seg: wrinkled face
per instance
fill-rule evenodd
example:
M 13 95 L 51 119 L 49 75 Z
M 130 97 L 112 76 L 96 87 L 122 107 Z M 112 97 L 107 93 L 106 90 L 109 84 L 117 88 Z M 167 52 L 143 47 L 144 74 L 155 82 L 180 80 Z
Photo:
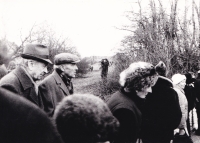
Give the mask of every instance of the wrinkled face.
M 145 98 L 147 94 L 152 92 L 152 86 L 148 87 L 144 87 L 141 91 L 136 91 L 137 96 L 139 96 L 141 98 Z
M 62 67 L 62 71 L 70 77 L 73 78 L 76 76 L 76 73 L 78 69 L 77 65 L 73 63 L 69 64 L 63 64 Z
M 186 84 L 186 79 L 182 80 L 179 84 L 178 82 L 179 88 L 180 86 L 183 90 L 184 89 Z
M 29 61 L 29 70 L 31 71 L 31 75 L 34 81 L 41 80 L 43 76 L 47 73 L 48 73 L 47 68 L 47 64 L 45 63 L 40 62 L 36 61 Z

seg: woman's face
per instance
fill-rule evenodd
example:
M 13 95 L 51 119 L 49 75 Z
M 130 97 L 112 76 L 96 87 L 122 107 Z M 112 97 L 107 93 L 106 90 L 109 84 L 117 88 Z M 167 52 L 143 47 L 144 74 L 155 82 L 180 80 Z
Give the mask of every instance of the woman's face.
M 151 86 L 149 87 L 145 87 L 140 91 L 136 91 L 138 97 L 139 96 L 141 98 L 145 98 L 147 94 L 152 92 L 152 87 Z
M 180 86 L 183 90 L 184 89 L 186 84 L 186 79 L 182 80 L 179 84 L 178 82 L 179 88 Z

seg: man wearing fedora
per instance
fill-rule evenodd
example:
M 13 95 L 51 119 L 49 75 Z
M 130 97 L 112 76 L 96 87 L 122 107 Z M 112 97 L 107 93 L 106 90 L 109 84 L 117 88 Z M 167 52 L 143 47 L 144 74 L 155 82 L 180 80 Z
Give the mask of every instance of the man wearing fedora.
M 63 143 L 61 136 L 59 134 L 55 125 L 49 117 L 38 107 L 33 104 L 32 103 L 21 96 L 20 96 L 0 87 L 0 143 Z M 0 45 L 0 64 L 3 64 L 7 62 L 7 59 L 11 57 L 11 55 L 8 55 L 7 52 L 2 52 L 2 45 Z M 7 57 L 4 56 L 6 55 Z
M 39 95 L 42 99 L 44 107 L 45 112 L 51 117 L 53 116 L 56 105 L 66 96 L 72 94 L 73 94 L 73 86 L 71 80 L 71 79 L 75 77 L 76 72 L 78 69 L 76 63 L 78 63 L 80 61 L 78 56 L 68 53 L 61 53 L 54 56 L 54 69 L 53 73 L 46 77 L 39 86 Z
M 36 81 L 42 79 L 42 78 L 47 72 L 47 67 L 48 63 L 52 63 L 51 62 L 48 57 L 49 57 L 49 50 L 46 46 L 38 44 L 29 44 L 24 47 L 23 53 L 21 55 L 22 59 L 23 57 L 22 64 L 22 65 L 18 67 L 14 70 L 2 78 L 0 82 L 0 86 L 6 89 L 24 97 L 33 103 L 42 108 L 43 108 L 42 102 L 38 95 L 38 92 L 37 87 L 35 83 Z

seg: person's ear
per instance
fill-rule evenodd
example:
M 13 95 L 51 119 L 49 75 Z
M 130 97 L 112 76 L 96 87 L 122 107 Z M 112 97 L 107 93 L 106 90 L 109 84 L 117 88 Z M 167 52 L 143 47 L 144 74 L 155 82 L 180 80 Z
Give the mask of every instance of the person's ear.
M 63 65 L 61 65 L 60 68 L 61 71 L 64 71 L 65 70 L 65 66 Z

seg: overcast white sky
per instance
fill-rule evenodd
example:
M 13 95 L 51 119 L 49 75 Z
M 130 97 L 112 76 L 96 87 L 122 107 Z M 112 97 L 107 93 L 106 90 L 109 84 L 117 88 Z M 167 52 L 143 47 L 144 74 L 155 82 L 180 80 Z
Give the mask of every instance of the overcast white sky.
M 77 48 L 82 57 L 95 55 L 104 56 L 112 55 L 114 53 L 113 48 L 120 48 L 120 42 L 124 36 L 128 34 L 127 32 L 116 29 L 115 27 L 121 27 L 122 25 L 129 24 L 124 12 L 135 9 L 137 7 L 135 2 L 136 0 L 0 0 L 0 38 L 5 37 L 10 41 L 14 42 L 19 44 L 20 40 L 20 32 L 21 28 L 25 32 L 30 30 L 34 23 L 38 24 L 41 23 L 46 22 L 58 33 L 60 33 L 66 37 L 68 37 Z M 147 0 L 143 0 L 143 4 L 147 4 Z M 185 0 L 178 0 L 182 2 Z

